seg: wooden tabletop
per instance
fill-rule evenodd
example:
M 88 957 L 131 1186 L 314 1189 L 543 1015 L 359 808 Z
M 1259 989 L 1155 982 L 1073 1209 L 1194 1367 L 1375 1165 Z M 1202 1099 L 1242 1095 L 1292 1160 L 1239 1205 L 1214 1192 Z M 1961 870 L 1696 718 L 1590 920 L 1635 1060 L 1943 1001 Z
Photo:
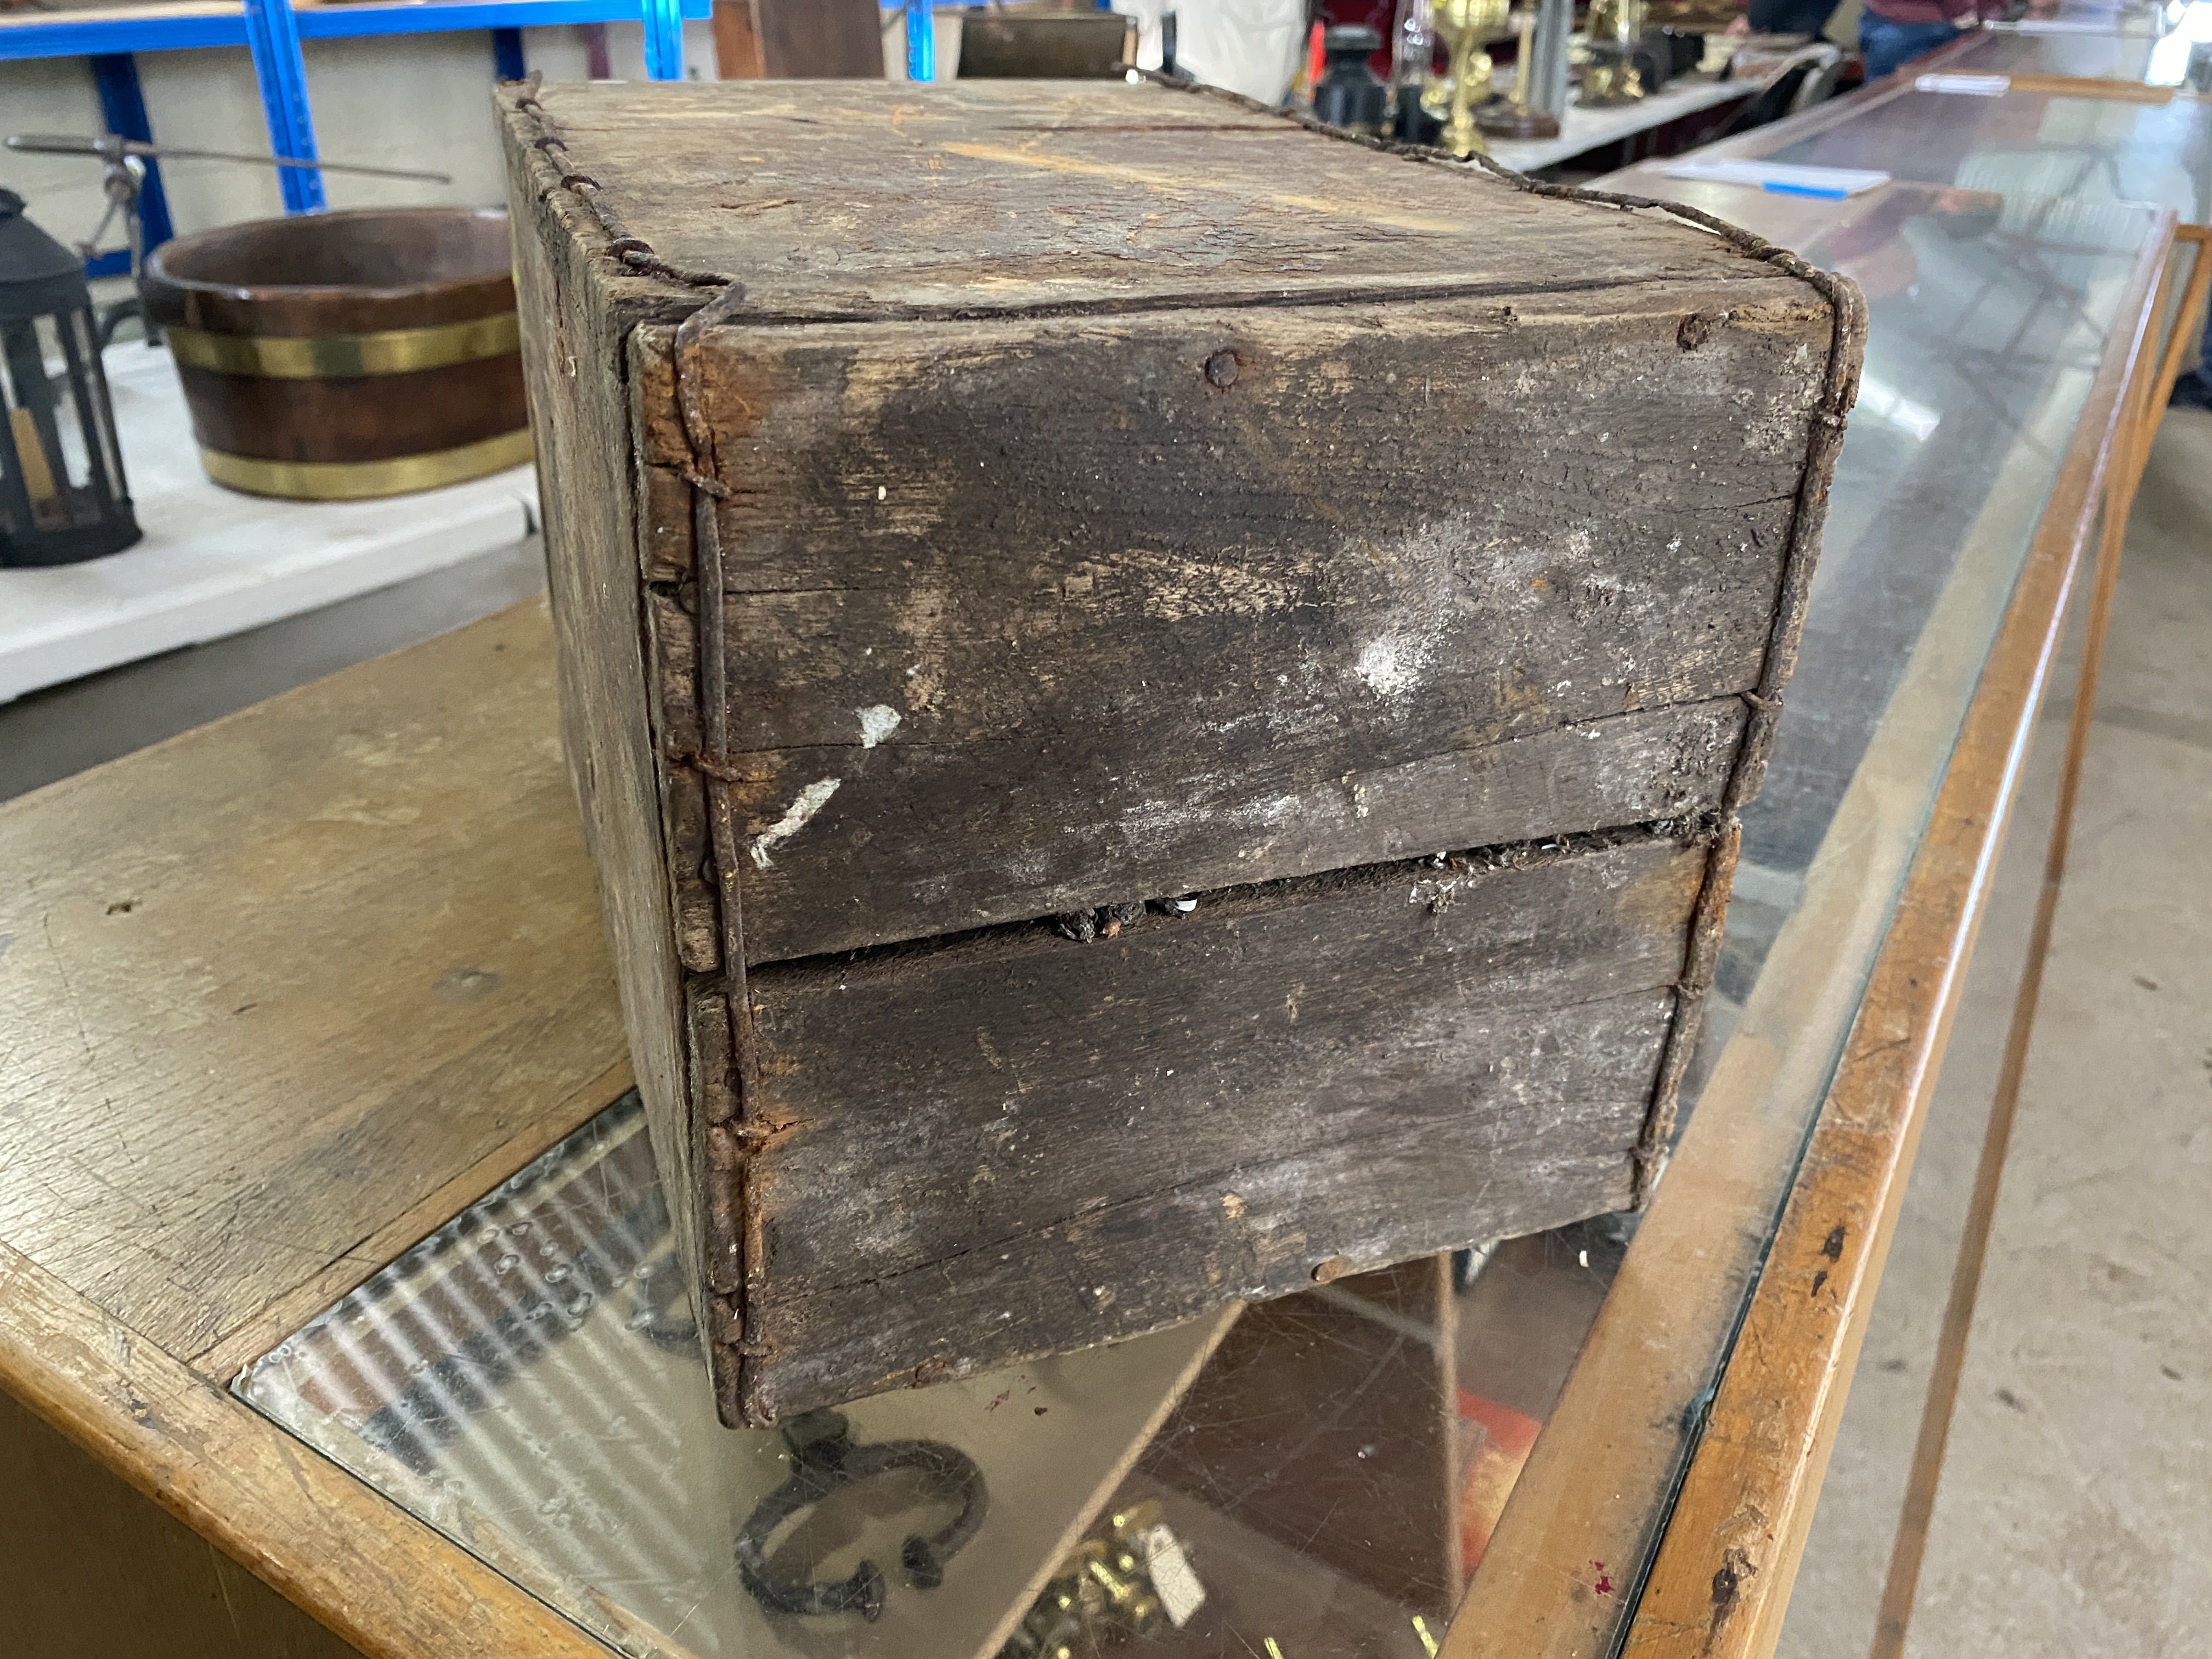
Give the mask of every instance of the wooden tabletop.
M 544 605 L 534 601 L 422 646 L 356 668 L 0 807 L 0 1003 L 8 1012 L 0 1095 L 0 1386 L 371 1656 L 598 1652 L 574 1627 L 244 1407 L 224 1390 L 239 1367 L 588 1117 L 629 1085 L 628 1061 L 590 874 L 554 730 L 552 641 Z
M 0 1390 L 368 1656 L 603 1653 L 562 1614 L 250 1410 L 227 1390 L 237 1370 L 613 1100 L 629 1080 L 598 908 L 556 738 L 549 620 L 532 603 L 0 807 Z M 1880 954 L 1869 1012 L 1811 976 L 1778 973 L 1773 1000 L 1747 1009 L 1605 1314 L 1497 1534 L 1450 1652 L 1582 1653 L 1624 1622 L 1583 1567 L 1646 1559 L 1686 1446 L 1682 1414 L 1717 1387 L 1721 1402 L 1684 1503 L 1715 1524 L 1668 1534 L 1637 1639 L 1649 1651 L 1692 1625 L 1746 1654 L 1770 1642 L 1863 1306 L 1972 925 L 2049 654 L 2138 376 L 2162 245 L 2145 247 L 2048 507 L 2012 500 L 2034 543 L 2016 586 L 1993 566 L 1991 610 L 1931 621 L 1909 685 L 1966 714 L 1967 739 L 1921 733 L 1932 784 L 1917 797 L 1875 775 L 1832 836 L 1886 836 L 1887 866 L 1852 866 L 1776 951 L 1811 961 L 1861 933 Z M 1780 1304 L 1795 1275 L 1835 1274 L 1850 1303 L 1783 1328 L 1796 1347 L 1714 1377 L 1735 1327 L 1685 1299 L 1668 1253 L 1711 1251 L 1735 1284 Z M 1768 1086 L 1794 1068 L 1829 1099 L 1835 1155 L 1816 1158 L 1778 1243 L 1773 1230 L 1808 1124 L 1767 1113 Z M 1713 1585 L 1730 1552 L 1773 1551 L 1737 1616 L 1713 1620 Z M 1861 1024 L 1835 1090 L 1800 1029 L 1843 1030 Z M 1831 1200 L 1855 1216 L 1829 1255 Z M 1745 1492 L 1766 1507 L 1741 1529 Z

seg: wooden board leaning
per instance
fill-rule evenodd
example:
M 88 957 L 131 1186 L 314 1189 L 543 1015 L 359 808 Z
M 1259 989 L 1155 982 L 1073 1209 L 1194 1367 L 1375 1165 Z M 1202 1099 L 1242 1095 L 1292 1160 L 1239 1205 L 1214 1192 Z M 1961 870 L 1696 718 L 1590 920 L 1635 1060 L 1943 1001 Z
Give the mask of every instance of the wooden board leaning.
M 1746 236 L 1344 143 L 1232 101 L 1152 86 L 1002 82 L 942 88 L 519 87 L 504 92 L 526 363 L 544 472 L 566 743 L 592 842 L 639 1079 L 708 1337 L 723 1416 L 738 1423 L 1152 1330 L 1219 1304 L 1638 1202 L 1656 1167 L 1717 939 L 1741 802 L 1756 785 L 1791 657 L 1863 325 L 1855 291 Z

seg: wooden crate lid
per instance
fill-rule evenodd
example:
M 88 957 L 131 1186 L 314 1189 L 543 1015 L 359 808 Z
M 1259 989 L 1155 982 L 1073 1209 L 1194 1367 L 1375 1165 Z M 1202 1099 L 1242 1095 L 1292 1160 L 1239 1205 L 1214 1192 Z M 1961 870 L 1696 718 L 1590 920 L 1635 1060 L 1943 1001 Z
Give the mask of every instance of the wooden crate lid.
M 750 319 L 830 321 L 1069 309 L 1145 309 L 1420 295 L 1552 292 L 1697 276 L 1741 261 L 1740 252 L 1680 222 L 1527 195 L 1483 173 L 1376 152 L 1218 96 L 1150 84 L 999 82 L 927 88 L 862 82 L 517 85 L 500 94 L 512 143 L 535 155 L 537 198 L 579 179 L 667 269 L 743 282 Z M 664 300 L 696 290 L 650 272 L 609 284 Z

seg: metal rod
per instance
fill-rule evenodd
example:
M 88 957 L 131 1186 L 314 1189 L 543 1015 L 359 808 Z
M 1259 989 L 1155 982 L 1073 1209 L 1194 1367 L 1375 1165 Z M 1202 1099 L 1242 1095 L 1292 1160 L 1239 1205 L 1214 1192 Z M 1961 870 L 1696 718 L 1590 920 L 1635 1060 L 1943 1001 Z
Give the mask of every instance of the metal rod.
M 1573 29 L 1573 0 L 1537 0 L 1537 25 L 1529 53 L 1531 63 L 1529 106 L 1556 118 L 1565 115 L 1568 104 L 1569 66 L 1569 38 Z
M 646 65 L 648 78 L 656 81 L 684 80 L 683 20 L 678 0 L 642 0 L 641 9 L 643 27 Z
M 451 184 L 452 175 L 429 171 L 404 169 L 278 155 L 264 155 L 154 144 L 130 139 L 85 137 L 60 135 L 21 134 L 8 137 L 4 142 L 9 149 L 25 152 L 100 156 L 120 155 L 152 159 L 205 159 L 289 168 L 326 171 Z
M 152 144 L 154 137 L 133 57 L 125 53 L 97 56 L 91 58 L 107 131 L 125 139 Z M 150 160 L 138 183 L 137 214 L 143 223 L 145 246 L 157 246 L 171 239 L 174 231 L 158 165 Z

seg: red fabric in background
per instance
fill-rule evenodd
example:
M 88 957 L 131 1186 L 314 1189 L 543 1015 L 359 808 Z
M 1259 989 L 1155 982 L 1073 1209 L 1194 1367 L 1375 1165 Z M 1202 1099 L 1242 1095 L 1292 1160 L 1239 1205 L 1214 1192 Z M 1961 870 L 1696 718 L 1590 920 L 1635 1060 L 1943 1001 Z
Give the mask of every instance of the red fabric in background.
M 1537 1420 L 1462 1388 L 1457 1393 L 1460 1545 L 1463 1573 L 1473 1575 L 1542 1426 Z

